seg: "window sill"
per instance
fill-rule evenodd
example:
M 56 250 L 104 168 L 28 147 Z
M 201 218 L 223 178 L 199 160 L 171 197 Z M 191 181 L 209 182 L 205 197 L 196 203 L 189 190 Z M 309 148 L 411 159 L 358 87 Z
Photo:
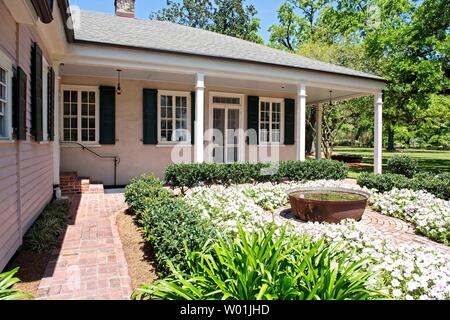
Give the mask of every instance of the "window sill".
M 287 146 L 285 144 L 275 143 L 259 143 L 258 146 L 261 147 L 283 147 Z
M 5 138 L 0 138 L 0 144 L 13 144 L 17 141 L 16 140 Z
M 160 143 L 155 146 L 157 147 L 166 148 L 183 147 L 192 147 L 193 145 L 189 143 Z
M 75 143 L 65 142 L 60 142 L 60 146 L 66 148 L 81 148 L 81 146 Z M 99 148 L 103 146 L 99 144 L 98 143 L 92 144 L 79 143 L 83 146 L 87 148 Z

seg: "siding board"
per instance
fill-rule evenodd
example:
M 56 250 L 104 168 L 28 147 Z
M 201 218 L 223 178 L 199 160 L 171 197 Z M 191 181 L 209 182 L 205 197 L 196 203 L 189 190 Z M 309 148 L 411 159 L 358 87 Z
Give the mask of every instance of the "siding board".
M 0 144 L 0 201 L 2 205 L 0 213 L 0 273 L 20 245 L 22 236 L 39 215 L 51 199 L 53 191 L 53 170 L 52 143 L 44 144 L 36 143 L 30 134 L 31 122 L 31 51 L 33 43 L 37 42 L 42 49 L 46 62 L 52 63 L 48 53 L 37 33 L 36 27 L 18 24 L 14 20 L 2 0 L 0 0 L 0 19 L 1 23 L 0 34 L 0 50 L 7 54 L 16 66 L 20 66 L 27 76 L 26 107 L 26 113 L 27 139 L 9 144 Z

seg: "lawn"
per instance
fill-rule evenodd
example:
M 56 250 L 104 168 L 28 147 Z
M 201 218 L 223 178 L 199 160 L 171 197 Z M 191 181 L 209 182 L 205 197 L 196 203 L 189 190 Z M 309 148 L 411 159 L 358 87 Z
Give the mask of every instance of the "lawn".
M 442 172 L 450 172 L 450 151 L 415 149 L 404 149 L 392 152 L 383 151 L 383 166 L 384 168 L 389 158 L 399 154 L 407 154 L 418 161 L 420 171 L 427 171 L 439 173 Z M 363 162 L 373 164 L 373 149 L 371 148 L 336 147 L 334 151 L 335 154 L 358 155 L 363 156 Z M 354 167 L 350 169 L 349 176 L 351 178 L 356 178 L 361 172 L 371 172 L 374 170 L 370 167 L 360 167 L 354 168 Z

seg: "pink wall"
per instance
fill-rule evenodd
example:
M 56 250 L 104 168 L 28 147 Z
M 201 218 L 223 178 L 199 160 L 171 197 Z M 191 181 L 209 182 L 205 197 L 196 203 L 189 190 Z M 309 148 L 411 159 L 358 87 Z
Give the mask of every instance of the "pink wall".
M 6 264 L 21 244 L 22 237 L 47 204 L 51 199 L 53 190 L 52 181 L 52 143 L 42 144 L 36 142 L 29 133 L 26 141 L 0 142 L 0 240 L 0 271 Z M 32 43 L 36 41 L 42 48 L 47 61 L 51 62 L 50 58 L 36 32 L 33 27 L 16 24 L 2 0 L 0 0 L 0 19 L 1 23 L 0 34 L 0 49 L 12 59 L 14 65 L 18 65 L 24 70 L 28 77 L 27 116 L 27 126 L 31 128 L 31 85 L 30 68 Z
M 121 80 L 122 94 L 116 97 L 116 144 L 91 147 L 94 151 L 102 155 L 112 155 L 119 156 L 121 161 L 117 169 L 117 184 L 122 185 L 127 184 L 131 178 L 144 174 L 154 174 L 162 178 L 168 164 L 172 163 L 171 154 L 175 148 L 167 146 L 143 145 L 142 140 L 142 97 L 144 88 L 163 90 L 185 91 L 190 92 L 194 90 L 193 85 L 187 85 L 172 83 L 163 83 L 133 80 Z M 69 145 L 61 147 L 61 171 L 77 171 L 79 176 L 88 177 L 95 181 L 110 185 L 114 184 L 114 166 L 112 160 L 103 160 L 96 157 L 78 147 Z M 208 87 L 205 94 L 205 129 L 209 124 L 209 92 L 212 91 L 244 94 L 244 103 L 242 115 L 244 120 L 244 129 L 246 129 L 247 123 L 246 105 L 247 95 L 254 95 L 278 98 L 294 98 L 296 97 L 277 92 L 266 92 L 235 90 L 228 88 Z M 98 86 L 105 85 L 116 86 L 117 80 L 113 79 L 95 77 L 63 76 L 61 85 Z M 281 160 L 295 159 L 295 145 L 283 146 L 278 149 Z M 182 151 L 193 159 L 193 146 L 182 147 Z M 245 146 L 246 155 L 248 155 L 249 146 Z

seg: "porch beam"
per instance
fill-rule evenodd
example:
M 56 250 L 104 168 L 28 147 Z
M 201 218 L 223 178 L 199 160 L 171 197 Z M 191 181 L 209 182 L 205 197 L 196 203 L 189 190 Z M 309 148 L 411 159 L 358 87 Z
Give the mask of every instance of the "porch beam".
M 382 116 L 383 102 L 382 91 L 374 95 L 374 114 L 375 112 L 374 121 L 374 174 L 382 174 Z
M 195 113 L 194 148 L 194 160 L 196 163 L 200 163 L 204 162 L 204 107 L 205 109 L 204 103 L 205 83 L 204 79 L 205 77 L 203 73 L 196 73 L 196 98 Z
M 54 102 L 54 107 L 53 109 L 54 117 L 53 121 L 54 125 L 54 138 L 52 147 L 53 149 L 53 183 L 56 197 L 61 198 L 60 181 L 60 121 L 60 65 L 59 60 L 53 64 L 53 69 L 55 74 L 54 93 L 55 91 Z
M 297 94 L 298 96 L 297 100 L 296 123 L 296 159 L 301 161 L 305 161 L 305 154 L 306 140 L 305 142 L 306 134 L 306 84 L 301 82 L 298 86 Z
M 323 109 L 322 108 L 322 104 L 317 104 L 316 109 L 316 141 L 315 156 L 316 160 L 321 160 L 321 155 L 322 149 L 321 151 L 322 133 L 322 113 Z

